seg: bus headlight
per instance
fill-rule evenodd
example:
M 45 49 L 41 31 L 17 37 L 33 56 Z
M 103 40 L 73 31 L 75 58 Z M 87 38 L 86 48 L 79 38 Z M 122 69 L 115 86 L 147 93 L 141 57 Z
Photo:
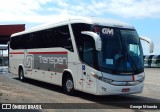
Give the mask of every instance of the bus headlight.
M 112 80 L 101 76 L 95 75 L 94 76 L 94 77 L 102 81 L 110 84 L 110 83 L 114 81 Z

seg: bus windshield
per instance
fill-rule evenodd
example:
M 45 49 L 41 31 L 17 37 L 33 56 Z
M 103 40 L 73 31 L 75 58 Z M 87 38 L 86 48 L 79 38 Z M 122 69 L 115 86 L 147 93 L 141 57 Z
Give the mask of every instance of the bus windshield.
M 113 75 L 114 73 L 117 74 L 135 74 L 135 75 L 144 71 L 143 58 L 143 53 L 142 48 L 139 37 L 137 33 L 134 29 L 127 29 L 115 28 L 100 26 L 94 28 L 96 33 L 97 33 L 100 35 L 102 42 L 102 49 L 98 54 L 98 58 L 99 68 L 103 71 L 107 70 L 112 71 Z

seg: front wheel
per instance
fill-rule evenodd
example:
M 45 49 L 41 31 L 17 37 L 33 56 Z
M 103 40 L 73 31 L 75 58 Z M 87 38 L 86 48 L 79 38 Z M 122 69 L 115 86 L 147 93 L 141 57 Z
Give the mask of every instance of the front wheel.
M 74 89 L 74 83 L 72 78 L 68 77 L 65 81 L 63 85 L 63 86 L 65 93 L 69 95 L 73 95 L 75 90 Z

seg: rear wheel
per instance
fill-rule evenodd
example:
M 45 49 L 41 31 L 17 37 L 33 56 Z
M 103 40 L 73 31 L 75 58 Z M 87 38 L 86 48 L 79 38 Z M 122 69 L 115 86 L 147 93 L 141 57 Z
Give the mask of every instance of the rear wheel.
M 20 68 L 19 73 L 19 79 L 22 81 L 24 81 L 25 77 L 24 79 L 24 72 L 22 68 Z
M 67 77 L 63 84 L 63 86 L 65 93 L 69 95 L 73 95 L 74 93 L 74 83 L 72 78 L 71 77 Z

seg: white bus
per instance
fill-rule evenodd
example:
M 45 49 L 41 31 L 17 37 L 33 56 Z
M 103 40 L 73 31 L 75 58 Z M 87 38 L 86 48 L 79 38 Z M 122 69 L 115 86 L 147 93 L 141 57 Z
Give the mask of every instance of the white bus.
M 160 55 L 154 55 L 152 59 L 151 66 L 151 67 L 155 67 L 160 68 Z
M 80 17 L 72 17 L 63 20 L 33 28 L 19 33 L 13 34 L 10 41 L 9 60 L 9 69 L 11 73 L 19 75 L 20 80 L 24 81 L 24 78 L 29 78 L 57 85 L 63 86 L 66 93 L 69 94 L 73 94 L 74 90 L 78 90 L 96 95 L 103 95 L 126 94 L 141 93 L 143 89 L 145 74 L 144 76 L 143 53 L 140 38 L 150 43 L 150 52 L 154 51 L 153 50 L 153 43 L 148 38 L 144 37 L 139 37 L 134 27 L 124 23 L 105 19 L 92 18 Z
M 151 68 L 152 59 L 154 55 L 146 55 L 144 59 L 144 67 Z

